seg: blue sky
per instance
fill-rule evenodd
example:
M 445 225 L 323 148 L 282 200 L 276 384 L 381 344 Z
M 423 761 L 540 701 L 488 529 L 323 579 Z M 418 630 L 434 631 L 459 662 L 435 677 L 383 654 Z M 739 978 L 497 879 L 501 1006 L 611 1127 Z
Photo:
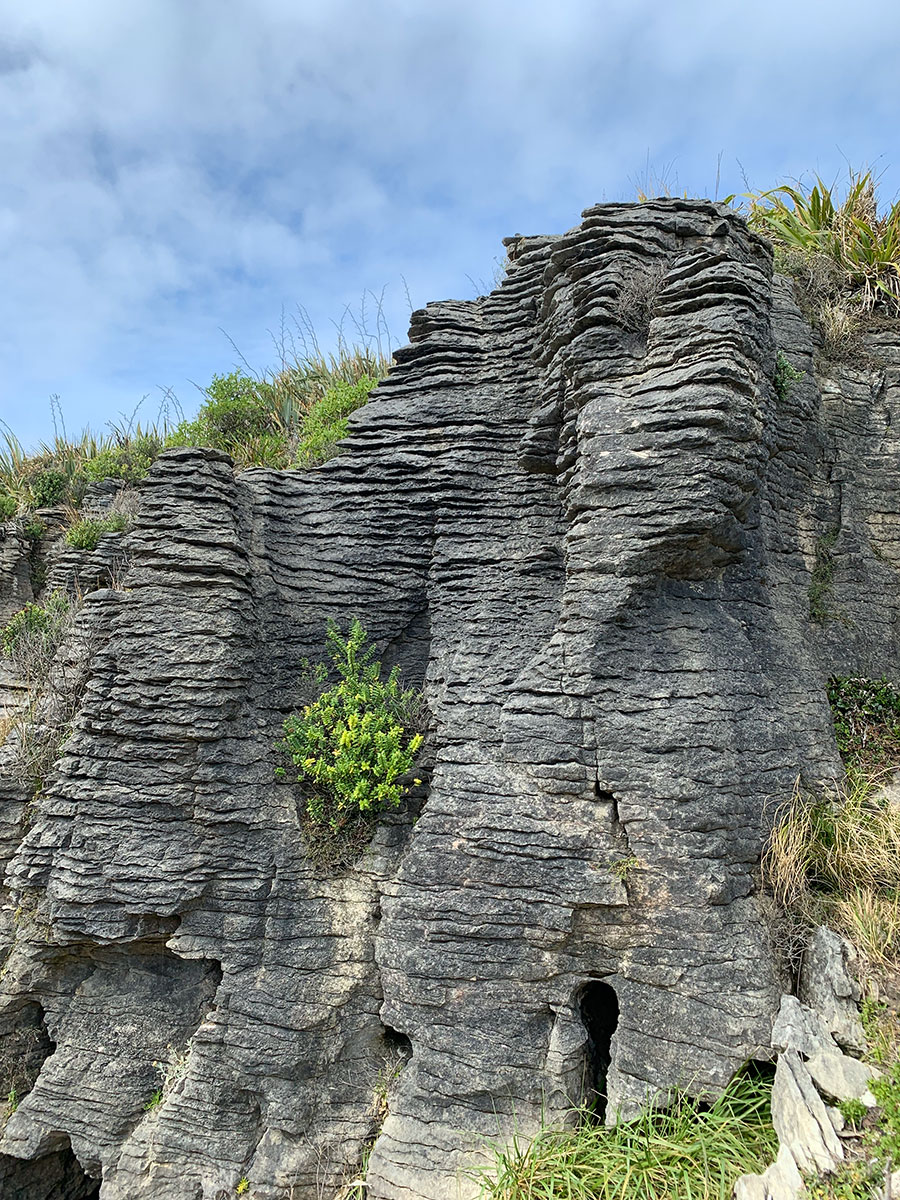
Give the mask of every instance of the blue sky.
M 883 173 L 883 200 L 900 192 L 896 131 L 900 122 L 900 7 L 895 0 L 763 0 L 737 5 L 720 0 L 541 0 L 117 0 L 0 0 L 0 243 L 4 273 L 0 296 L 0 415 L 28 445 L 53 433 L 49 397 L 58 394 L 69 431 L 130 413 L 145 395 L 141 415 L 154 418 L 166 387 L 191 411 L 213 373 L 233 369 L 239 352 L 258 370 L 277 359 L 270 334 L 302 304 L 328 346 L 340 316 L 366 293 L 380 293 L 395 344 L 405 341 L 409 304 L 473 295 L 493 276 L 507 234 L 561 232 L 577 223 L 582 208 L 601 200 L 631 199 L 647 171 L 692 194 L 712 192 L 721 151 L 720 194 L 760 187 L 816 169 L 830 181 L 853 165 L 875 163 Z

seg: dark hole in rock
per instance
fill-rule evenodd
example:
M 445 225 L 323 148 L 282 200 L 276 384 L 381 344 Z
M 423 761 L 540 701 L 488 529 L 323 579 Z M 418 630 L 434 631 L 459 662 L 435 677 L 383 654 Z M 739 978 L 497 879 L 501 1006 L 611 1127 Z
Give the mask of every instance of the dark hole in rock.
M 407 1061 L 412 1057 L 412 1045 L 408 1036 L 385 1025 L 382 1032 L 382 1037 L 385 1049 L 395 1058 Z
M 588 982 L 583 988 L 579 1000 L 579 1010 L 587 1035 L 585 1062 L 584 1100 L 592 1109 L 597 1121 L 605 1117 L 607 1099 L 607 1076 L 611 1060 L 611 1042 L 617 1026 L 619 1014 L 618 998 L 613 987 L 601 980 Z
M 6 1155 L 0 1155 L 0 1195 L 5 1200 L 100 1200 L 100 1181 L 91 1177 L 83 1171 L 70 1147 L 65 1148 L 33 1160 L 25 1160 Z

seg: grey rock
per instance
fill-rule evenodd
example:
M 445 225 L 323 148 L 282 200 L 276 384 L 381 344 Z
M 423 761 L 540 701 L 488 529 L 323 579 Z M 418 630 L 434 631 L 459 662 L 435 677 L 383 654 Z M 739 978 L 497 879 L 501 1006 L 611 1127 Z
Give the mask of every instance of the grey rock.
M 778 1058 L 772 1093 L 772 1120 L 782 1148 L 786 1148 L 801 1171 L 831 1171 L 844 1158 L 843 1149 L 810 1075 L 799 1056 L 793 1051 L 787 1051 Z
M 793 1050 L 808 1058 L 816 1054 L 833 1052 L 838 1053 L 838 1047 L 823 1019 L 813 1010 L 791 995 L 784 995 L 772 1030 L 771 1046 L 778 1051 Z
M 802 1175 L 793 1156 L 787 1146 L 782 1145 L 774 1162 L 761 1174 L 750 1174 L 742 1176 L 736 1181 L 734 1189 L 734 1200 L 796 1200 L 800 1196 L 806 1194 Z
M 862 1098 L 869 1090 L 869 1086 L 873 1078 L 877 1078 L 880 1073 L 874 1068 L 858 1060 L 837 1052 L 819 1051 L 809 1058 L 806 1064 L 807 1069 L 820 1091 L 834 1100 L 845 1100 Z
M 479 301 L 435 304 L 413 315 L 409 344 L 351 427 L 339 457 L 310 472 L 243 471 L 217 452 L 171 450 L 151 470 L 134 530 L 85 559 L 62 552 L 50 571 L 65 586 L 104 584 L 121 553 L 131 563 L 122 588 L 91 591 L 84 607 L 96 622 L 90 677 L 71 739 L 39 798 L 13 804 L 3 829 L 5 925 L 1 1039 L 24 1023 L 39 1032 L 23 1099 L 0 1148 L 24 1200 L 59 1172 L 110 1200 L 215 1200 L 249 1177 L 253 1200 L 313 1200 L 354 1179 L 369 1144 L 368 1195 L 374 1200 L 453 1198 L 485 1143 L 559 1119 L 604 1075 L 608 1118 L 685 1085 L 713 1092 L 768 1046 L 780 995 L 778 966 L 753 884 L 773 797 L 789 797 L 798 770 L 811 780 L 840 772 L 824 685 L 828 675 L 900 673 L 899 357 L 880 384 L 844 366 L 815 377 L 814 339 L 764 243 L 724 207 L 668 199 L 643 205 L 598 205 L 563 237 L 519 238 L 504 285 Z M 296 791 L 272 778 L 283 717 L 302 700 L 301 660 L 322 658 L 325 620 L 356 617 L 429 702 L 432 769 L 410 802 L 381 821 L 369 849 L 344 873 L 323 876 L 304 853 Z M 811 624 L 808 593 L 818 538 L 838 523 L 831 607 L 847 619 Z M 391 1085 L 387 1120 L 372 1105 L 392 1053 L 408 1044 L 412 1055 Z M 772 383 L 777 347 L 809 373 L 781 398 Z M 158 1105 L 146 1106 L 169 1061 L 182 1064 Z M 21 551 L 12 549 L 6 595 L 12 596 Z M 612 868 L 633 857 L 641 864 L 623 882 Z M 788 1187 L 797 1170 L 784 1156 L 776 1169 Z
M 819 1014 L 836 1040 L 844 1049 L 864 1054 L 866 1047 L 865 1033 L 860 1022 L 858 1004 L 861 994 L 852 972 L 855 953 L 845 938 L 821 925 L 816 931 L 804 956 L 799 985 L 800 999 Z

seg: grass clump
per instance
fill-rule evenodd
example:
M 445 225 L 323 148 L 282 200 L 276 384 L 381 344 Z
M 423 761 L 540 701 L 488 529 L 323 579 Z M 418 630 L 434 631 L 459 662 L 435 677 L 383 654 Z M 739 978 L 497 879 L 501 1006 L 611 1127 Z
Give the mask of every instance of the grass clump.
M 893 203 L 887 212 L 879 212 L 876 182 L 871 172 L 852 172 L 846 194 L 840 199 L 836 188 L 817 178 L 812 187 L 783 185 L 749 196 L 748 224 L 774 242 L 777 268 L 796 279 L 809 315 L 822 331 L 826 353 L 833 358 L 853 357 L 868 316 L 900 317 L 900 201 Z
M 878 779 L 851 769 L 846 782 L 818 795 L 810 795 L 797 785 L 790 801 L 777 815 L 761 861 L 763 877 L 781 910 L 805 927 L 826 923 L 846 935 L 862 955 L 864 971 L 871 973 L 900 964 L 900 810 L 880 793 Z
M 284 721 L 284 738 L 278 746 L 290 756 L 306 794 L 306 810 L 310 823 L 338 832 L 369 816 L 398 805 L 413 783 L 408 776 L 424 739 L 420 732 L 413 732 L 421 699 L 415 689 L 401 689 L 397 667 L 384 679 L 363 625 L 354 619 L 345 638 L 336 623 L 329 623 L 327 640 L 332 666 L 338 677 L 337 683 L 321 692 L 317 699 Z M 316 677 L 323 680 L 329 669 L 320 663 Z
M 637 1120 L 607 1128 L 585 1120 L 578 1128 L 567 1130 L 544 1129 L 531 1141 L 515 1136 L 507 1146 L 496 1150 L 493 1164 L 479 1176 L 484 1200 L 671 1200 L 674 1196 L 702 1200 L 729 1200 L 738 1175 L 763 1171 L 777 1151 L 777 1140 L 770 1120 L 770 1083 L 745 1073 L 734 1081 L 710 1107 L 682 1096 L 668 1109 L 646 1109 Z
M 110 532 L 121 532 L 128 528 L 130 523 L 129 517 L 123 513 L 114 512 L 105 517 L 88 517 L 75 521 L 68 529 L 65 536 L 67 544 L 74 548 L 82 550 L 93 551 L 97 546 L 101 537 Z

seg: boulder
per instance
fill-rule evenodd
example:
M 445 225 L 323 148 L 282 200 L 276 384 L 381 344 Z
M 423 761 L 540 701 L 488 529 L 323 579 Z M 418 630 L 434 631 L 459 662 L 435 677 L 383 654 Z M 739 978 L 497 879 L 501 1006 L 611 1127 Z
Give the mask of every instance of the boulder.
M 859 1017 L 858 1004 L 861 993 L 851 970 L 855 961 L 855 951 L 847 940 L 821 925 L 816 931 L 804 957 L 798 989 L 801 1001 L 817 1012 L 842 1048 L 858 1054 L 865 1053 L 866 1039 Z
M 784 995 L 772 1031 L 771 1043 L 773 1048 L 781 1052 L 792 1049 L 807 1058 L 820 1053 L 839 1053 L 839 1049 L 823 1019 L 811 1008 L 803 1004 L 794 996 Z
M 871 1096 L 868 1085 L 881 1073 L 869 1065 L 839 1052 L 819 1051 L 808 1059 L 806 1066 L 814 1082 L 822 1093 L 835 1100 L 863 1099 L 867 1095 Z
M 809 1072 L 797 1053 L 790 1050 L 779 1056 L 772 1092 L 772 1120 L 783 1150 L 787 1148 L 801 1171 L 830 1171 L 844 1158 L 843 1149 L 830 1119 L 825 1105 L 818 1093 Z

